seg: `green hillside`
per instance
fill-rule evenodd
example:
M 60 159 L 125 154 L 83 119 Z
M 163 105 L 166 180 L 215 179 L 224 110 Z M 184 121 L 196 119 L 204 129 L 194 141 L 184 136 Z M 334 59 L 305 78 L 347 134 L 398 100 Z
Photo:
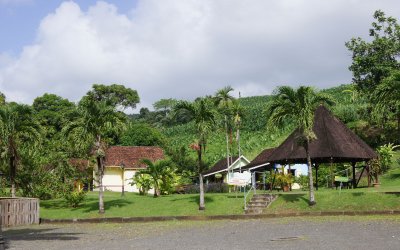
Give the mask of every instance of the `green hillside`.
M 241 98 L 238 100 L 243 110 L 242 123 L 240 133 L 240 144 L 242 154 L 251 160 L 263 150 L 267 148 L 278 146 L 293 131 L 294 127 L 289 125 L 283 130 L 268 131 L 267 124 L 267 117 L 265 113 L 266 106 L 271 99 L 271 96 L 266 95 L 264 96 L 257 96 Z M 356 112 L 361 104 L 352 102 L 351 95 L 343 90 L 349 89 L 349 85 L 341 85 L 341 86 L 325 89 L 321 91 L 332 96 L 337 104 L 331 108 L 332 112 L 345 122 L 352 122 L 360 120 L 360 115 Z M 162 132 L 165 136 L 169 145 L 174 148 L 187 147 L 196 140 L 195 135 L 194 126 L 191 122 L 186 124 L 173 126 L 166 126 L 161 128 Z M 211 166 L 226 155 L 226 146 L 224 130 L 222 126 L 212 132 L 209 136 L 205 160 Z M 231 139 L 233 143 L 233 149 L 235 155 L 238 151 L 238 147 L 235 133 Z M 194 157 L 194 152 L 190 152 L 192 153 Z

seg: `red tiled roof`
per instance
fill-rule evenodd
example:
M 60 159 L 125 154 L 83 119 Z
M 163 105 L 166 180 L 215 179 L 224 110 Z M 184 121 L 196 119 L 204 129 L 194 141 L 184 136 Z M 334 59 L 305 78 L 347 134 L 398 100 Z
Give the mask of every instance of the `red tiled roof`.
M 112 146 L 106 150 L 105 166 L 120 166 L 124 163 L 125 168 L 146 168 L 146 165 L 140 163 L 140 159 L 148 159 L 152 161 L 160 160 L 164 158 L 164 154 L 163 150 L 159 147 L 149 146 Z

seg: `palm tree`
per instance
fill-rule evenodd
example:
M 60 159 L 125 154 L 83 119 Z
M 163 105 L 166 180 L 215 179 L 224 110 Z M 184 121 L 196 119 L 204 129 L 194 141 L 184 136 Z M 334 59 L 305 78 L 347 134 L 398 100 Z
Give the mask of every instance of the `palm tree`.
M 214 109 L 210 102 L 210 98 L 199 98 L 191 103 L 186 101 L 182 101 L 178 102 L 174 108 L 174 112 L 185 111 L 190 115 L 190 119 L 194 121 L 197 135 L 197 142 L 192 146 L 196 150 L 198 155 L 197 165 L 197 172 L 199 176 L 200 198 L 199 206 L 199 210 L 205 210 L 204 195 L 204 187 L 203 178 L 202 174 L 204 165 L 202 161 L 202 156 L 205 152 L 208 135 L 215 125 L 216 114 Z
M 15 179 L 17 167 L 20 159 L 20 148 L 28 146 L 26 147 L 34 148 L 39 144 L 41 136 L 41 128 L 39 123 L 34 118 L 34 111 L 29 106 L 13 103 L 9 103 L 0 107 L 0 143 L 9 162 L 9 166 L 11 186 L 11 196 L 15 197 L 16 194 Z
M 226 147 L 227 169 L 231 163 L 229 158 L 230 154 L 229 145 L 229 134 L 231 129 L 230 128 L 228 123 L 228 119 L 231 114 L 231 109 L 235 99 L 228 93 L 234 90 L 231 86 L 227 86 L 217 91 L 214 97 L 214 102 L 217 107 L 221 113 L 222 114 L 224 115 L 224 123 L 226 135 Z
M 305 86 L 301 86 L 296 90 L 288 86 L 280 86 L 275 92 L 276 94 L 274 98 L 267 108 L 267 113 L 269 117 L 268 122 L 269 126 L 282 126 L 285 122 L 292 121 L 297 126 L 300 133 L 299 143 L 303 146 L 306 152 L 310 190 L 309 191 L 309 203 L 311 206 L 316 204 L 314 194 L 312 171 L 312 165 L 309 150 L 309 145 L 312 140 L 316 138 L 312 128 L 313 128 L 314 113 L 318 105 L 322 103 L 333 104 L 333 102 L 329 96 L 316 91 L 311 87 Z
M 153 183 L 154 193 L 154 197 L 156 197 L 160 196 L 161 192 L 160 187 L 164 179 L 171 178 L 173 173 L 172 170 L 173 165 L 172 161 L 168 159 L 160 160 L 157 161 L 153 163 L 151 160 L 147 159 L 142 159 L 141 162 L 147 166 L 147 168 L 139 171 L 139 173 L 149 175 L 151 178 Z
M 104 174 L 104 160 L 107 142 L 111 133 L 119 133 L 125 127 L 126 115 L 116 110 L 116 107 L 105 100 L 100 101 L 85 97 L 79 102 L 78 111 L 79 117 L 74 121 L 64 127 L 63 132 L 74 139 L 76 147 L 83 148 L 89 143 L 91 144 L 91 153 L 95 156 L 97 163 L 97 171 L 99 187 L 99 213 L 104 213 L 104 206 L 102 181 Z

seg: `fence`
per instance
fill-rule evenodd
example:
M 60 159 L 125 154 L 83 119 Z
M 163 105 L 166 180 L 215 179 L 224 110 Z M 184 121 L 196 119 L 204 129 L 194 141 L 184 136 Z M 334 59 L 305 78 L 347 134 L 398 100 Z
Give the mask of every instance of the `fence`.
M 0 205 L 1 227 L 8 227 L 22 225 L 35 224 L 39 224 L 39 199 L 31 198 L 0 198 Z

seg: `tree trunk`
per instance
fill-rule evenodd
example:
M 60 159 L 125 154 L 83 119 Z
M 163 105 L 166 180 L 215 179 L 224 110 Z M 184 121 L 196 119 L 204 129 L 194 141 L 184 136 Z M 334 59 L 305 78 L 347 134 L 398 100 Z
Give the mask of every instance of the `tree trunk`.
M 15 177 L 16 173 L 16 165 L 15 156 L 11 156 L 10 159 L 10 172 L 11 190 L 11 197 L 14 198 L 16 197 Z
M 227 117 L 225 114 L 225 124 L 226 140 L 226 146 L 227 152 L 226 156 L 227 160 L 227 167 L 228 169 L 230 164 L 229 157 L 229 139 L 228 130 L 227 121 Z M 229 174 L 229 171 L 228 172 Z
M 160 197 L 160 189 L 158 185 L 157 180 L 155 180 L 154 185 L 154 198 L 158 197 L 159 195 Z
M 400 145 L 400 111 L 399 109 L 397 116 L 397 123 L 398 137 L 398 142 Z
M 309 183 L 309 204 L 310 206 L 314 206 L 316 203 L 314 193 L 313 177 L 312 172 L 311 158 L 309 152 L 309 140 L 307 140 L 305 148 L 306 149 L 307 163 L 308 167 Z
M 202 162 L 202 146 L 200 143 L 198 153 L 198 164 L 199 182 L 200 195 L 199 206 L 199 210 L 205 210 L 205 205 L 204 192 L 204 188 L 203 177 L 201 171 L 202 173 L 202 166 L 201 168 Z
M 99 212 L 100 214 L 104 214 L 105 213 L 104 204 L 104 198 L 103 200 L 104 195 L 103 182 L 104 168 L 103 164 L 102 159 L 99 155 L 97 158 L 98 169 L 99 175 Z

